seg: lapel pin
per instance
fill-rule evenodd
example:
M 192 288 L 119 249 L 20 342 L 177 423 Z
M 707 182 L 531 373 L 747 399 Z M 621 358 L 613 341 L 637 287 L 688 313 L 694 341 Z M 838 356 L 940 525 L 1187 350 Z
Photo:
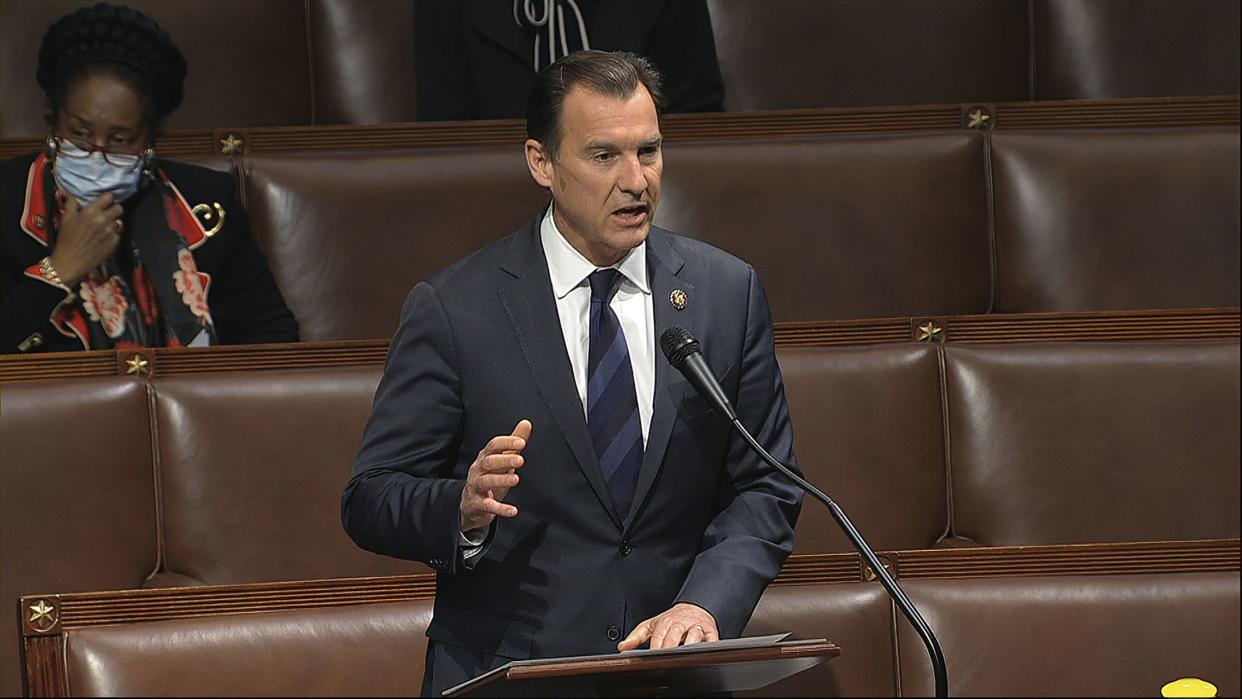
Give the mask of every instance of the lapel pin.
M 45 222 L 45 218 L 41 215 L 36 214 L 33 218 L 34 226 L 39 230 L 43 230 L 46 224 Z
M 686 293 L 680 289 L 675 289 L 670 294 L 669 298 L 670 302 L 675 309 L 679 311 L 683 310 L 686 307 L 688 298 Z

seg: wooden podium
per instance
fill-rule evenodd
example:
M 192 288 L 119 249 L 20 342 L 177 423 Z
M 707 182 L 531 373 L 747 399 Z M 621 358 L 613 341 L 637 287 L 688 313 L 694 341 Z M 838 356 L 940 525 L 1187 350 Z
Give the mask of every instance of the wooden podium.
M 603 655 L 521 661 L 512 662 L 446 691 L 444 697 L 492 696 L 699 696 L 760 689 L 794 674 L 814 667 L 840 654 L 840 647 L 825 640 L 782 641 L 783 635 L 696 645 L 657 651 L 636 651 Z

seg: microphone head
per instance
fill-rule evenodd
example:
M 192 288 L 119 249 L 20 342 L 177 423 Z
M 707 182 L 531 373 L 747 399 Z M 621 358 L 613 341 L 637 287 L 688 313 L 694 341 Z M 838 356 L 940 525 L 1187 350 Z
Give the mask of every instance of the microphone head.
M 701 352 L 701 347 L 699 343 L 690 333 L 680 326 L 671 326 L 662 333 L 660 340 L 661 350 L 671 365 L 679 370 L 681 366 L 690 355 Z

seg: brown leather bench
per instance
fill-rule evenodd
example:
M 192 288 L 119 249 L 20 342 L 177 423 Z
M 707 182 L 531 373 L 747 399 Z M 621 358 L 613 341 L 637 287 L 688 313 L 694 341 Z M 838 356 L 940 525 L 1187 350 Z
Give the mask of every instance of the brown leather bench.
M 792 346 L 777 350 L 786 378 L 800 464 L 811 479 L 825 486 L 880 549 L 936 546 L 945 532 L 986 545 L 1238 536 L 1238 342 L 1224 342 L 1065 344 L 966 347 L 919 344 L 830 349 Z M 382 368 L 370 367 L 221 373 L 164 377 L 152 380 L 106 379 L 5 385 L 3 419 L 4 595 L 7 599 L 41 590 L 79 590 L 406 573 L 423 567 L 362 552 L 350 543 L 339 527 L 338 500 Z M 797 554 L 848 550 L 824 512 L 809 502 L 797 528 Z
M 671 145 L 658 223 L 717 245 L 753 263 L 764 277 L 777 321 L 928 313 L 986 312 L 989 301 L 989 267 L 982 137 L 968 132 L 858 138 L 817 138 L 778 144 L 761 141 Z M 253 227 L 306 340 L 387 337 L 393 332 L 407 290 L 464 255 L 512 231 L 538 214 L 547 195 L 533 184 L 515 146 L 468 149 L 417 149 L 380 154 L 364 151 L 251 155 L 244 164 L 246 196 Z
M 1009 312 L 1088 311 L 1166 307 L 1234 307 L 1239 303 L 1239 140 L 1236 126 L 1181 129 L 1007 132 L 952 131 L 880 135 L 686 141 L 670 143 L 658 223 L 721 247 L 754 264 L 764 278 L 776 321 Z M 307 340 L 389 337 L 406 294 L 413 284 L 531 219 L 547 199 L 531 181 L 514 145 L 459 148 L 416 148 L 380 153 L 363 149 L 247 155 L 241 170 L 253 227 Z
M 1228 306 L 1238 304 L 1240 288 L 1239 132 L 1236 128 L 1149 129 L 1039 132 L 997 132 L 991 136 L 992 188 L 995 213 L 995 312 L 1058 311 L 1162 307 Z
M 112 378 L 4 385 L 0 450 L 0 510 L 3 514 L 0 538 L 0 626 L 9 627 L 16 623 L 14 602 L 19 596 L 47 589 L 78 591 L 139 587 L 158 566 L 157 519 L 146 388 L 141 382 Z M 0 635 L 0 694 L 13 695 L 20 691 L 17 639 L 5 632 Z
M 985 545 L 1006 545 L 1237 536 L 1239 531 L 1239 344 L 1219 343 L 1048 344 L 1033 346 L 946 347 L 945 360 L 953 534 Z
M 407 695 L 416 692 L 421 678 L 431 591 L 415 578 L 374 578 L 260 585 L 29 597 L 23 600 L 23 616 L 36 619 L 22 627 L 25 666 L 34 694 L 44 696 L 152 695 Z M 1237 539 L 1231 539 L 1232 561 L 1205 572 L 1177 571 L 1083 575 L 1041 575 L 1034 551 L 1012 550 L 1013 559 L 1032 558 L 1027 566 L 978 578 L 954 574 L 910 578 L 902 583 L 940 639 L 948 665 L 952 695 L 1153 695 L 1165 682 L 1188 675 L 1211 680 L 1226 697 L 1239 691 Z M 931 682 L 924 649 L 877 583 L 853 582 L 798 584 L 779 580 L 765 592 L 745 632 L 750 635 L 789 631 L 799 638 L 827 637 L 842 647 L 842 656 L 751 696 L 916 696 L 930 694 Z M 1079 555 L 1072 546 L 1043 552 L 1067 561 Z

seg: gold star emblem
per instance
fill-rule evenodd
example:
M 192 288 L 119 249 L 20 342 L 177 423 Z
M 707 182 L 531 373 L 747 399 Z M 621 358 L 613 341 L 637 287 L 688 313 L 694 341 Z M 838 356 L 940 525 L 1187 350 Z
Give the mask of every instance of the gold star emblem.
M 682 289 L 675 289 L 670 294 L 670 302 L 676 310 L 684 310 L 688 301 L 688 296 Z
M 29 607 L 30 615 L 28 621 L 31 627 L 37 631 L 44 632 L 49 630 L 54 627 L 57 621 L 57 611 L 55 607 L 49 604 L 46 600 L 40 599 Z
M 150 374 L 150 364 L 147 358 L 141 354 L 135 353 L 125 360 L 127 366 L 126 375 L 145 377 Z
M 931 342 L 940 340 L 943 334 L 943 328 L 934 321 L 930 320 L 917 327 L 917 334 L 916 339 L 921 342 Z
M 983 129 L 991 118 L 990 114 L 981 108 L 977 108 L 969 114 L 968 127 L 974 129 Z
M 233 155 L 238 153 L 244 149 L 244 140 L 232 133 L 228 133 L 225 139 L 220 139 L 221 149 L 221 153 L 225 155 Z

